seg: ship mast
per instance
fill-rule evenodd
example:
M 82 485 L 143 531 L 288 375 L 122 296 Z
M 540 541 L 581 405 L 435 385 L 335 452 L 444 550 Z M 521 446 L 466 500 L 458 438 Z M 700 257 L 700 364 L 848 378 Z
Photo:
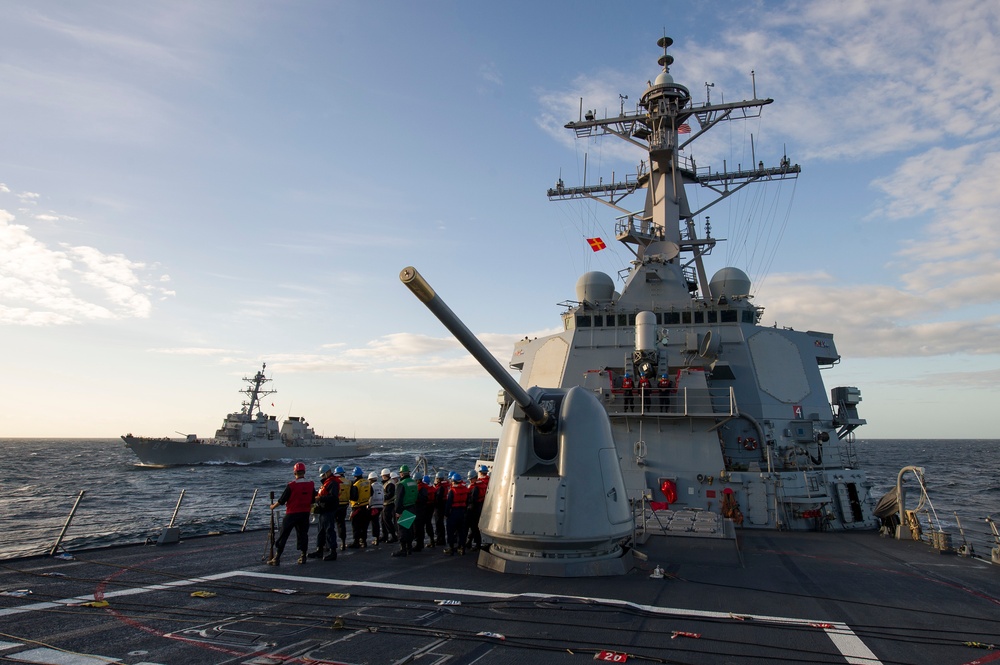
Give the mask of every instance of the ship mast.
M 271 380 L 264 376 L 264 369 L 266 369 L 266 363 L 263 363 L 262 367 L 253 378 L 243 377 L 244 381 L 251 385 L 240 392 L 249 396 L 249 402 L 244 402 L 244 406 L 248 415 L 252 416 L 255 409 L 260 412 L 260 398 L 266 395 L 272 394 L 278 392 L 275 390 L 267 390 L 262 388 L 263 385 Z
M 754 181 L 796 178 L 801 169 L 785 156 L 777 167 L 764 167 L 763 160 L 747 169 L 729 170 L 724 161 L 722 169 L 698 168 L 693 158 L 682 153 L 686 147 L 721 121 L 759 117 L 762 107 L 772 103 L 773 99 L 753 99 L 729 103 L 692 104 L 689 89 L 673 80 L 669 70 L 675 59 L 667 51 L 674 41 L 664 35 L 656 43 L 663 51 L 658 60 L 662 70 L 640 98 L 639 111 L 599 120 L 590 110 L 580 120 L 566 124 L 580 138 L 612 135 L 644 149 L 649 155 L 634 175 L 620 181 L 568 188 L 560 181 L 546 193 L 550 200 L 586 198 L 609 205 L 621 213 L 616 228 L 616 237 L 634 253 L 636 266 L 655 261 L 677 265 L 679 255 L 687 253 L 694 265 L 701 295 L 709 300 L 712 296 L 702 259 L 718 241 L 710 236 L 700 237 L 694 219 L 717 203 Z M 718 195 L 697 211 L 690 210 L 685 187 L 690 184 L 712 190 Z M 627 210 L 618 203 L 641 187 L 647 190 L 644 208 L 640 211 Z M 700 128 L 695 130 L 690 123 L 693 118 Z

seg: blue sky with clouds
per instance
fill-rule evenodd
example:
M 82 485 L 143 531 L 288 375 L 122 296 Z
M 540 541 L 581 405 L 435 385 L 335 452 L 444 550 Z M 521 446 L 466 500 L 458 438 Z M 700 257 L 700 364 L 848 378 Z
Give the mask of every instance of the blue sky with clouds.
M 0 331 L 4 344 L 5 436 L 105 436 L 212 432 L 239 403 L 240 379 L 266 362 L 274 379 L 273 414 L 307 416 L 318 431 L 367 437 L 496 437 L 496 386 L 398 281 L 399 269 L 414 264 L 504 364 L 516 339 L 552 331 L 580 273 L 595 269 L 615 276 L 631 255 L 616 243 L 594 254 L 586 237 L 613 238 L 614 212 L 599 204 L 547 202 L 544 190 L 561 177 L 569 184 L 594 181 L 631 174 L 642 155 L 609 142 L 579 142 L 562 126 L 584 107 L 617 114 L 625 94 L 630 109 L 658 70 L 656 39 L 665 32 L 674 38 L 672 75 L 703 102 L 708 82 L 713 100 L 774 97 L 761 118 L 720 128 L 698 143 L 698 164 L 776 163 L 785 152 L 804 169 L 801 178 L 767 192 L 744 193 L 712 212 L 713 235 L 729 239 L 708 258 L 709 273 L 731 263 L 750 273 L 766 324 L 834 332 L 844 361 L 827 373 L 827 385 L 857 385 L 862 391 L 863 438 L 996 437 L 988 417 L 1000 397 L 1000 277 L 997 270 L 1000 229 L 999 6 L 976 1 L 933 2 L 635 2 L 619 8 L 603 3 L 319 2 L 11 2 L 0 28 Z M 749 227 L 754 212 L 765 212 L 771 225 Z

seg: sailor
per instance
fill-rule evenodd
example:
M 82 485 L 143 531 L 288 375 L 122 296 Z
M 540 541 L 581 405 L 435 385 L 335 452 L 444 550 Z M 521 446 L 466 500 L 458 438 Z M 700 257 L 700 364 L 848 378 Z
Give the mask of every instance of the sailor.
M 467 534 L 465 517 L 468 499 L 469 489 L 464 483 L 460 474 L 452 471 L 450 475 L 451 481 L 446 500 L 447 524 L 447 535 L 448 547 L 442 553 L 452 556 L 457 551 L 461 554 L 465 553 L 464 547 L 458 549 L 457 545 L 460 543 L 464 546 Z
M 395 504 L 397 531 L 400 543 L 400 549 L 392 553 L 392 557 L 406 556 L 413 552 L 413 529 L 416 513 L 415 509 L 418 495 L 418 487 L 416 481 L 410 477 L 410 471 L 408 466 L 404 464 L 399 469 L 400 479 L 397 486 Z
M 363 548 L 367 546 L 367 533 L 370 519 L 369 506 L 371 491 L 369 482 L 364 476 L 362 469 L 358 466 L 353 469 L 354 481 L 350 489 L 351 518 L 353 542 L 347 547 L 354 548 Z
M 371 495 L 369 503 L 371 531 L 373 538 L 373 544 L 378 545 L 380 541 L 380 531 L 381 513 L 383 510 L 383 487 L 376 472 L 372 471 L 368 475 L 369 484 L 371 488 Z
M 627 412 L 630 410 L 634 411 L 634 401 L 633 392 L 634 384 L 630 372 L 625 372 L 621 384 L 624 400 L 624 411 Z
M 381 528 L 383 536 L 382 541 L 391 543 L 397 541 L 395 518 L 395 494 L 397 485 L 397 481 L 391 477 L 395 473 L 398 479 L 398 472 L 390 472 L 390 468 L 383 468 L 381 471 L 381 478 L 383 489 L 383 498 L 384 506 L 381 516 Z
M 418 485 L 423 493 L 423 504 L 420 504 L 420 496 L 418 494 L 418 504 L 421 505 L 421 516 L 423 523 L 423 530 L 427 537 L 428 548 L 435 548 L 435 525 L 434 521 L 435 509 L 435 500 L 436 490 L 429 475 L 424 475 L 418 483 Z M 422 549 L 423 543 L 423 539 L 419 533 L 417 547 Z
M 318 517 L 319 523 L 319 530 L 316 550 L 308 555 L 309 557 L 320 558 L 325 561 L 337 560 L 337 552 L 336 516 L 339 505 L 339 487 L 330 464 L 324 464 L 319 467 L 321 486 L 316 496 L 314 510 Z M 324 548 L 329 551 L 324 557 Z
M 643 411 L 646 412 L 650 411 L 650 407 L 652 391 L 651 383 L 648 377 L 642 374 L 639 378 L 639 387 L 643 405 Z
M 430 525 L 428 510 L 428 506 L 431 505 L 429 499 L 430 477 L 425 475 L 419 478 L 415 479 L 417 487 L 417 497 L 416 502 L 412 509 L 415 515 L 415 519 L 412 527 L 413 531 L 414 545 L 412 551 L 419 552 L 423 550 L 425 541 L 425 535 Z M 433 532 L 431 529 L 430 534 L 430 546 L 433 547 Z
M 433 516 L 436 545 L 442 546 L 446 545 L 445 515 L 446 515 L 445 503 L 450 485 L 447 479 L 447 475 L 445 471 L 438 471 L 435 475 L 434 484 L 432 487 L 433 493 L 429 498 L 433 504 Z
M 667 374 L 663 373 L 659 377 L 657 385 L 658 391 L 658 400 L 661 411 L 665 412 L 669 410 L 672 384 Z
M 278 500 L 270 506 L 272 511 L 280 505 L 285 505 L 286 513 L 282 521 L 281 531 L 275 543 L 276 554 L 266 563 L 273 566 L 280 566 L 280 558 L 292 530 L 296 530 L 296 545 L 301 554 L 298 560 L 298 564 L 304 564 L 307 560 L 309 529 L 309 517 L 315 494 L 315 486 L 313 481 L 304 479 L 306 468 L 304 463 L 298 461 L 293 467 L 294 480 L 288 483 Z
M 334 479 L 338 492 L 338 507 L 336 513 L 336 526 L 340 541 L 340 548 L 342 552 L 346 549 L 346 520 L 350 499 L 350 483 L 346 482 L 345 477 L 345 469 L 341 466 L 337 466 L 334 470 Z
M 483 510 L 483 506 L 489 482 L 488 469 L 485 465 L 480 465 L 476 471 L 476 478 L 470 479 L 468 505 L 466 519 L 468 526 L 468 534 L 465 547 L 478 550 L 482 549 L 482 537 L 479 524 Z

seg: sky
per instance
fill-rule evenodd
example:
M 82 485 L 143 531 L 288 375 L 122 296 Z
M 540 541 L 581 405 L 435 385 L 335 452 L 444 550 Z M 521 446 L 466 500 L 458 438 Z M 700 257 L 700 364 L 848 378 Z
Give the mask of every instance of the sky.
M 803 172 L 771 194 L 746 193 L 710 210 L 713 236 L 725 239 L 706 260 L 710 272 L 731 264 L 748 272 L 765 324 L 834 333 L 842 361 L 823 375 L 827 386 L 854 385 L 862 391 L 860 438 L 997 438 L 991 412 L 1000 401 L 1000 110 L 1000 4 L 971 0 L 783 2 L 639 0 L 620 7 L 584 0 L 541 2 L 261 1 L 8 0 L 0 27 L 0 333 L 5 413 L 0 437 L 102 437 L 212 433 L 241 402 L 242 380 L 265 364 L 275 392 L 264 400 L 268 413 L 305 416 L 318 432 L 370 438 L 491 438 L 499 435 L 495 383 L 397 279 L 401 269 L 412 264 L 505 366 L 515 340 L 555 332 L 580 274 L 595 269 L 616 276 L 632 255 L 614 240 L 615 211 L 595 203 L 548 201 L 544 192 L 560 178 L 570 185 L 589 183 L 633 174 L 643 153 L 608 141 L 578 141 L 563 125 L 585 108 L 611 115 L 634 108 L 648 81 L 659 73 L 657 38 L 673 37 L 671 74 L 700 102 L 773 97 L 759 119 L 729 123 L 696 145 L 698 165 L 776 164 L 785 153 Z M 749 217 L 767 211 L 770 225 L 751 228 Z M 585 238 L 607 239 L 609 249 L 594 253 Z

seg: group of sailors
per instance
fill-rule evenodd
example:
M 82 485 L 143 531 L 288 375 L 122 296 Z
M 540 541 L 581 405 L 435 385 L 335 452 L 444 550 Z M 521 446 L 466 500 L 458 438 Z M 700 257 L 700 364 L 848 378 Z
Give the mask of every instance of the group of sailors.
M 319 487 L 311 480 L 306 480 L 306 465 L 300 461 L 293 466 L 294 478 L 286 487 L 278 500 L 271 504 L 271 511 L 282 505 L 286 511 L 268 564 L 277 566 L 292 531 L 296 531 L 296 547 L 301 552 L 297 563 L 304 564 L 309 557 L 329 561 L 336 560 L 338 550 L 369 547 L 369 529 L 374 547 L 382 543 L 399 543 L 399 548 L 391 553 L 393 557 L 407 556 L 427 548 L 444 547 L 444 554 L 450 555 L 483 548 L 479 523 L 489 482 L 488 468 L 483 465 L 468 473 L 465 479 L 457 472 L 438 471 L 434 476 L 411 477 L 409 465 L 401 465 L 396 472 L 384 467 L 379 474 L 373 471 L 367 474 L 357 465 L 349 478 L 343 467 L 323 464 L 319 467 Z M 315 516 L 318 526 L 315 551 L 309 551 L 310 516 Z M 347 520 L 351 525 L 351 543 L 347 538 Z
M 640 374 L 638 381 L 634 381 L 630 372 L 625 372 L 621 380 L 620 387 L 623 398 L 624 412 L 635 411 L 635 403 L 634 396 L 637 391 L 643 402 L 643 411 L 650 411 L 654 397 L 660 411 L 669 411 L 671 395 L 675 391 L 673 385 L 666 373 L 661 374 L 654 384 L 646 375 Z

